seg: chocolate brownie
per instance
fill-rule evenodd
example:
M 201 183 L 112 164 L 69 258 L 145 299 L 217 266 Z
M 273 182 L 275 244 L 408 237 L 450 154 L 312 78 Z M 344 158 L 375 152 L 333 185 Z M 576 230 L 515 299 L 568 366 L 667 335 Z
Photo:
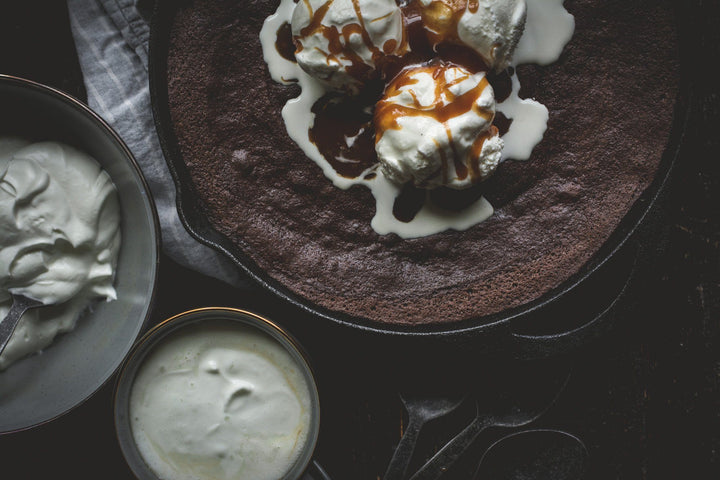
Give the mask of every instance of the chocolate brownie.
M 548 131 L 528 162 L 505 161 L 485 186 L 485 195 L 497 210 L 490 219 L 463 232 L 449 231 L 423 238 L 401 239 L 393 234 L 380 236 L 369 226 L 376 206 L 368 189 L 357 186 L 346 191 L 334 187 L 314 162 L 308 159 L 287 134 L 280 111 L 287 100 L 298 95 L 299 87 L 278 85 L 270 77 L 262 55 L 259 34 L 264 19 L 275 11 L 278 2 L 257 0 L 236 1 L 196 0 L 179 8 L 173 20 L 168 57 L 169 102 L 175 134 L 201 204 L 211 224 L 282 285 L 321 307 L 382 323 L 410 325 L 452 322 L 488 315 L 535 300 L 579 271 L 605 242 L 654 177 L 669 137 L 679 85 L 678 38 L 671 2 L 642 1 L 567 0 L 564 5 L 576 18 L 576 32 L 558 62 L 545 67 L 529 65 L 519 67 L 523 97 L 533 97 L 549 108 Z

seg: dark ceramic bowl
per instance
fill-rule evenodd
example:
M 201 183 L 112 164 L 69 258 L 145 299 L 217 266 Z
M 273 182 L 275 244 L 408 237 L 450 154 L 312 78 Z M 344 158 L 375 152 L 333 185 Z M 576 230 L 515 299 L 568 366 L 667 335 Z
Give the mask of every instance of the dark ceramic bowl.
M 30 140 L 46 140 L 59 141 L 73 146 L 94 157 L 111 178 L 117 189 L 121 207 L 121 243 L 115 280 L 118 300 L 110 302 L 97 302 L 81 316 L 74 330 L 60 336 L 40 354 L 24 358 L 0 373 L 0 434 L 29 428 L 51 420 L 67 412 L 87 399 L 113 375 L 141 332 L 149 316 L 156 286 L 160 239 L 158 219 L 148 187 L 131 152 L 111 127 L 85 105 L 67 94 L 34 82 L 0 74 L 0 103 L 3 113 L 0 123 L 0 136 L 20 136 Z

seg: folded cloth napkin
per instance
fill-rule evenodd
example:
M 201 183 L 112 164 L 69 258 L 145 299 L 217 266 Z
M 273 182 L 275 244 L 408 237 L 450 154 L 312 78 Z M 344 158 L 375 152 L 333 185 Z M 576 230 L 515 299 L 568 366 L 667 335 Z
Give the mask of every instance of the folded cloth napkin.
M 149 27 L 136 5 L 136 0 L 67 0 L 71 26 L 88 96 L 88 105 L 109 123 L 123 139 L 136 158 L 148 183 L 156 204 L 161 225 L 163 251 L 181 265 L 241 287 L 248 287 L 252 284 L 229 259 L 191 237 L 180 221 L 176 207 L 176 191 L 159 143 L 151 109 L 148 75 L 148 51 Z M 140 1 L 140 7 L 148 3 Z

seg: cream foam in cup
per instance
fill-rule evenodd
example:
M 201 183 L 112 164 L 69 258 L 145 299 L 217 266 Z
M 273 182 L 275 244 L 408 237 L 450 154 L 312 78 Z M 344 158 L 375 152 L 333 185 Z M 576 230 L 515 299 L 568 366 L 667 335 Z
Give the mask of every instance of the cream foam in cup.
M 131 353 L 119 379 L 115 399 L 115 419 L 119 442 L 129 466 L 140 480 L 228 479 L 290 480 L 299 478 L 311 459 L 319 430 L 319 406 L 317 390 L 309 363 L 295 340 L 271 321 L 245 311 L 226 308 L 207 308 L 186 312 L 163 322 L 145 335 Z

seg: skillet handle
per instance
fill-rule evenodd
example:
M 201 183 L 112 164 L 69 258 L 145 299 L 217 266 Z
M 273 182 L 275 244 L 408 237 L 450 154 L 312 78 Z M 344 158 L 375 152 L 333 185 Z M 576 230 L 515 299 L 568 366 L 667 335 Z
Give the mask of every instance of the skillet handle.
M 611 324 L 618 312 L 618 306 L 622 304 L 631 286 L 636 280 L 638 268 L 638 256 L 642 253 L 636 241 L 622 247 L 627 252 L 616 252 L 617 262 L 629 262 L 629 268 L 620 275 L 626 275 L 617 294 L 609 298 L 607 305 L 601 308 L 591 320 L 577 327 L 561 332 L 549 334 L 530 334 L 517 332 L 511 329 L 511 344 L 521 356 L 533 357 L 554 355 L 570 351 L 586 342 L 590 339 L 609 329 Z

